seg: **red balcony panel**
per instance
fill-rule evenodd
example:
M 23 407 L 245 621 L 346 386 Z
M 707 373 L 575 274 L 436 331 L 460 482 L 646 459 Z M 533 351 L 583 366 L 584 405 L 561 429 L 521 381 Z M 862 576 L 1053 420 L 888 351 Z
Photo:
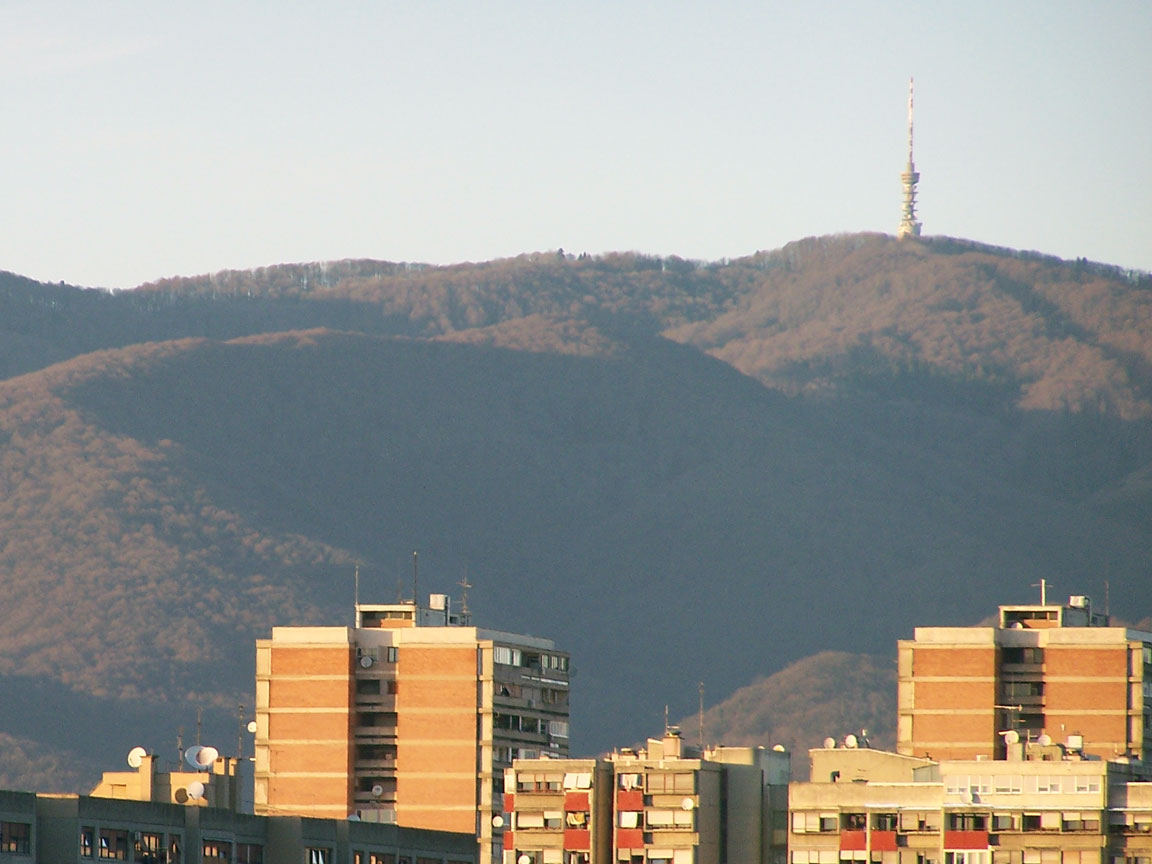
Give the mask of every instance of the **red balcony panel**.
M 867 849 L 867 831 L 846 830 L 841 832 L 840 837 L 840 850 L 863 851 Z
M 989 834 L 985 831 L 965 831 L 961 830 L 951 831 L 945 830 L 944 835 L 944 848 L 951 850 L 978 849 L 983 850 L 989 848 Z
M 564 834 L 564 849 L 575 851 L 590 851 L 590 831 L 586 829 L 565 829 Z
M 639 849 L 644 847 L 643 829 L 627 829 L 621 828 L 617 830 L 616 841 L 616 845 L 617 849 Z M 508 848 L 507 842 L 504 848 Z
M 874 830 L 871 834 L 871 851 L 898 851 L 897 831 L 880 831 Z
M 585 811 L 589 810 L 589 793 L 585 792 L 567 792 L 565 795 L 564 809 L 567 811 Z
M 512 831 L 505 831 L 503 835 L 503 844 L 505 849 L 515 849 L 514 840 L 514 836 Z
M 503 798 L 503 812 L 510 813 L 514 811 L 514 793 L 504 793 Z
M 620 789 L 617 793 L 617 810 L 633 810 L 638 811 L 643 809 L 644 805 L 644 796 L 642 790 L 628 790 Z

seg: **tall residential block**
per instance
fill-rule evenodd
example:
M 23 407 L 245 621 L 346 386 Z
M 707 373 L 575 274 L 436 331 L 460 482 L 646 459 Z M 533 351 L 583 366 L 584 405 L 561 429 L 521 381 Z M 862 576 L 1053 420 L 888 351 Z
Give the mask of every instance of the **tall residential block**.
M 1108 616 L 1095 612 L 1088 596 L 1072 596 L 1066 604 L 1050 604 L 1001 606 L 995 626 L 915 628 L 914 638 L 898 643 L 898 753 L 941 760 L 1004 759 L 1011 745 L 1033 741 L 1065 743 L 1084 753 L 1106 759 L 1121 757 L 1144 760 L 1152 754 L 1152 633 L 1111 624 Z
M 431 595 L 428 604 L 356 604 L 354 627 L 274 627 L 270 639 L 257 641 L 255 813 L 344 818 L 352 814 L 365 821 L 393 822 L 401 826 L 476 833 L 482 862 L 501 857 L 501 829 L 492 819 L 501 812 L 504 770 L 517 758 L 566 757 L 568 752 L 569 656 L 546 639 L 475 628 L 466 612 L 456 613 L 446 595 Z

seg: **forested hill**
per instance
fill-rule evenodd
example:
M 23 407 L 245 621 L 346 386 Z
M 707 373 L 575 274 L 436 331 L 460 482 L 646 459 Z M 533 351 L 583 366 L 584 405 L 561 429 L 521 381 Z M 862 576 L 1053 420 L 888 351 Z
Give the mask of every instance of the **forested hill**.
M 544 253 L 482 264 L 432 267 L 372 262 L 290 265 L 160 282 L 116 294 L 0 276 L 0 572 L 8 613 L 0 617 L 0 693 L 44 696 L 0 717 L 8 777 L 67 776 L 60 766 L 115 760 L 133 743 L 162 748 L 202 705 L 219 742 L 234 739 L 236 704 L 252 705 L 253 643 L 273 625 L 349 621 L 353 565 L 360 561 L 364 596 L 390 600 L 408 585 L 411 550 L 421 549 L 421 586 L 447 592 L 467 574 L 473 611 L 485 626 L 551 636 L 575 655 L 574 747 L 584 753 L 639 739 L 662 724 L 664 709 L 690 714 L 702 680 L 712 701 L 823 649 L 887 655 L 916 623 L 973 623 L 1000 603 L 1027 600 L 1042 576 L 1063 592 L 1110 596 L 1113 611 L 1134 622 L 1152 614 L 1152 279 L 1106 267 L 935 239 L 901 243 L 877 234 L 810 239 L 732 262 L 700 263 L 630 254 L 589 257 Z

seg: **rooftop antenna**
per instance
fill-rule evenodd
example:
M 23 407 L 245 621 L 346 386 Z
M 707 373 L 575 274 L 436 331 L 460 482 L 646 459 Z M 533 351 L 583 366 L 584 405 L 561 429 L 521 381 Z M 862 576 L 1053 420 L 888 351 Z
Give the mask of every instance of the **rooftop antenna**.
M 1030 587 L 1039 587 L 1041 590 L 1041 606 L 1047 606 L 1047 591 L 1049 584 L 1045 578 L 1042 578 L 1039 583 L 1032 583 Z
M 359 602 L 359 566 L 357 562 L 354 569 L 354 599 L 353 622 L 353 628 L 357 627 L 359 622 L 357 621 Z
M 244 711 L 244 705 L 239 703 L 237 712 L 238 726 L 237 751 L 237 763 L 243 760 L 243 734 L 245 730 Z
M 1110 616 L 1110 607 L 1109 580 L 1106 579 L 1104 583 L 1105 591 L 1105 616 Z
M 699 739 L 698 743 L 701 750 L 704 750 L 704 682 L 698 682 L 698 712 L 699 734 Z
M 184 755 L 183 738 L 183 728 L 179 726 L 177 736 L 177 744 L 178 752 L 177 765 L 182 764 Z
M 413 603 L 415 608 L 414 613 L 414 621 L 417 627 L 419 623 L 418 582 L 418 553 L 415 549 L 412 554 L 413 570 Z
M 467 564 L 464 565 L 464 574 L 461 580 L 457 584 L 462 588 L 461 603 L 461 615 L 465 616 L 469 614 L 468 601 L 468 591 L 473 585 L 468 581 L 467 568 Z
M 666 735 L 670 729 L 669 722 L 669 708 L 667 704 L 664 707 L 664 731 Z
M 908 159 L 904 170 L 901 175 L 903 191 L 902 217 L 897 232 L 897 239 L 920 236 L 922 225 L 916 218 L 916 186 L 921 175 L 915 170 L 913 155 L 913 80 L 910 76 L 907 107 L 908 117 Z
M 202 708 L 198 707 L 197 712 L 196 744 L 201 745 L 202 717 Z

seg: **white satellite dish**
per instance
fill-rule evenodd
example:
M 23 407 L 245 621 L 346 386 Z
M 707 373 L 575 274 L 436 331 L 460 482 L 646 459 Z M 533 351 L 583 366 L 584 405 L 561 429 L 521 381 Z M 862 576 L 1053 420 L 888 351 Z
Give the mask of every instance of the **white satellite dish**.
M 504 819 L 502 815 L 498 814 L 492 817 L 491 822 L 494 828 L 502 828 L 504 825 Z
M 130 767 L 135 769 L 141 766 L 145 757 L 148 755 L 146 749 L 140 746 L 136 746 L 131 749 L 127 755 L 127 763 Z
M 363 655 L 360 659 L 360 666 L 365 669 L 370 668 L 375 662 L 373 657 L 369 655 Z
M 781 744 L 775 744 L 772 749 L 775 752 L 786 752 L 786 748 Z
M 685 811 L 690 811 L 695 808 L 695 803 L 691 797 L 684 797 L 681 802 L 681 809 Z
M 376 797 L 380 797 L 384 792 L 384 788 L 381 784 L 377 784 L 372 786 L 371 791 L 372 795 Z
M 255 720 L 253 720 L 248 723 L 246 728 L 249 733 L 255 734 L 257 730 L 257 724 Z
M 187 795 L 190 800 L 199 800 L 203 798 L 206 790 L 206 787 L 204 783 L 199 781 L 194 781 L 187 786 Z
M 1037 743 L 1041 746 L 1047 746 L 1051 745 L 1052 741 L 1050 736 L 1046 734 L 1041 734 L 1037 739 Z
M 856 749 L 858 746 L 858 741 L 857 736 L 853 734 L 850 734 L 846 736 L 844 743 L 847 749 Z
M 826 737 L 823 742 L 824 749 L 834 749 L 836 745 L 835 739 L 831 737 Z
M 1004 733 L 1004 739 L 1006 744 L 1013 745 L 1019 743 L 1020 737 L 1019 733 L 1015 730 L 1009 730 Z
M 347 817 L 347 821 L 351 821 L 356 822 L 362 821 L 360 816 L 357 812 L 353 812 Z
M 521 854 L 517 859 L 517 864 L 531 864 L 531 857 L 525 854 Z
M 216 748 L 209 746 L 204 746 L 196 745 L 185 752 L 185 760 L 194 768 L 198 770 L 204 770 L 210 768 L 219 757 L 219 753 Z

